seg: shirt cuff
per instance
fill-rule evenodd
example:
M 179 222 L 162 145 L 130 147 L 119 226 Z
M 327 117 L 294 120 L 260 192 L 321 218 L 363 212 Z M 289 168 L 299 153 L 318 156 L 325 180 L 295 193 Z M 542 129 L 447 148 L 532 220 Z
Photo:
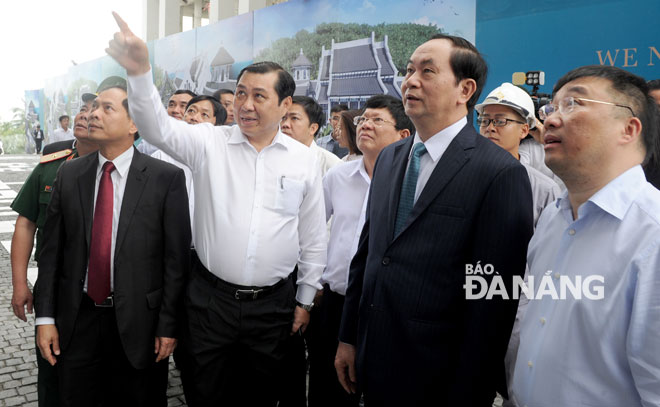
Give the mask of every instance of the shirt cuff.
M 312 304 L 317 291 L 315 287 L 309 285 L 303 284 L 299 284 L 296 295 L 296 300 L 300 303 L 306 305 L 310 305 Z
M 35 324 L 36 326 L 43 325 L 55 325 L 55 319 L 50 317 L 40 317 L 35 319 Z

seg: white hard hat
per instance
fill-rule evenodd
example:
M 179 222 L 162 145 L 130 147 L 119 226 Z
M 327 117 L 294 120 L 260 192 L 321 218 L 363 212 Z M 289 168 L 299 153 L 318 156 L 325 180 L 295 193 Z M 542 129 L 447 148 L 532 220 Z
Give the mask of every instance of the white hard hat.
M 530 96 L 522 89 L 510 83 L 505 82 L 495 89 L 491 91 L 482 103 L 475 106 L 475 108 L 480 115 L 483 113 L 483 108 L 488 105 L 500 105 L 509 107 L 518 113 L 524 118 L 531 129 L 535 127 L 536 123 L 534 111 L 534 104 Z

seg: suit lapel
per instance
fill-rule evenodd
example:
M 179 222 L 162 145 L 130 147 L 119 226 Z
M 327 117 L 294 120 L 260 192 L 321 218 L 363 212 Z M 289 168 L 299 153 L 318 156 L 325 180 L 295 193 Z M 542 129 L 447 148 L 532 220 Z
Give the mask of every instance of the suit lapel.
M 390 204 L 389 209 L 388 228 L 388 240 L 393 241 L 394 230 L 399 202 L 400 193 L 408 162 L 408 156 L 412 147 L 414 137 L 411 136 L 407 138 L 405 142 L 396 146 L 393 154 L 392 169 L 392 186 L 390 189 L 390 195 L 389 200 Z
M 470 125 L 466 125 L 452 141 L 441 157 L 414 206 L 410 215 L 400 233 L 394 239 L 401 235 L 427 208 L 467 162 L 469 159 L 468 151 L 474 147 L 476 134 Z
M 88 157 L 80 158 L 80 160 L 86 160 L 86 163 L 78 179 L 78 188 L 85 230 L 85 235 L 87 247 L 89 248 L 90 242 L 91 231 L 93 220 L 93 211 L 94 195 L 97 171 L 98 163 L 98 153 L 91 153 Z
M 144 187 L 148 179 L 147 166 L 143 155 L 136 149 L 134 149 L 134 154 L 127 177 L 120 214 L 115 246 L 115 258 L 120 249 L 128 231 L 132 216 L 144 190 Z

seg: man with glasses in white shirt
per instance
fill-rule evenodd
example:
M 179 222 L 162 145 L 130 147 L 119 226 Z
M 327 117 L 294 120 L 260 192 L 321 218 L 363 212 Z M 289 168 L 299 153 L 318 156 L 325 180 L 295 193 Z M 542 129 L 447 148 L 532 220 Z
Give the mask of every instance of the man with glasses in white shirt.
M 529 279 L 535 276 L 537 295 L 528 305 L 521 325 L 520 342 L 513 379 L 515 396 L 519 406 L 650 406 L 660 405 L 660 295 L 660 192 L 646 181 L 641 164 L 658 150 L 656 133 L 658 108 L 649 95 L 646 80 L 619 68 L 608 66 L 585 66 L 571 71 L 558 80 L 553 89 L 553 103 L 541 107 L 540 116 L 545 122 L 544 140 L 547 164 L 564 182 L 568 190 L 543 212 L 528 248 Z M 542 292 L 539 287 L 544 278 L 551 281 Z M 577 286 L 577 290 L 561 288 Z
M 323 293 L 311 330 L 312 342 L 316 346 L 314 352 L 310 352 L 309 407 L 328 406 L 358 406 L 359 395 L 346 393 L 338 381 L 334 363 L 338 342 L 337 340 L 348 279 L 350 262 L 357 249 L 358 242 L 364 223 L 368 192 L 376 159 L 384 147 L 414 134 L 415 128 L 406 114 L 401 100 L 388 95 L 378 95 L 370 98 L 365 104 L 363 114 L 354 118 L 357 129 L 357 145 L 364 154 L 358 159 L 341 165 L 330 170 L 323 180 L 326 215 L 326 219 L 333 218 L 328 247 L 328 264 L 322 277 Z
M 147 140 L 192 169 L 195 188 L 194 238 L 198 259 L 194 260 L 192 278 L 187 290 L 186 301 L 190 335 L 190 350 L 195 362 L 193 399 L 201 405 L 275 405 L 277 396 L 276 379 L 280 373 L 284 341 L 289 334 L 299 334 L 306 329 L 312 304 L 325 263 L 327 241 L 321 180 L 315 156 L 309 148 L 281 133 L 278 126 L 291 104 L 295 86 L 293 78 L 277 64 L 270 62 L 255 63 L 245 68 L 238 75 L 233 109 L 238 126 L 220 126 L 192 125 L 168 118 L 153 84 L 146 44 L 132 33 L 124 21 L 115 14 L 120 29 L 106 51 L 127 69 L 131 110 L 138 127 Z M 296 264 L 298 268 L 296 290 L 290 279 Z

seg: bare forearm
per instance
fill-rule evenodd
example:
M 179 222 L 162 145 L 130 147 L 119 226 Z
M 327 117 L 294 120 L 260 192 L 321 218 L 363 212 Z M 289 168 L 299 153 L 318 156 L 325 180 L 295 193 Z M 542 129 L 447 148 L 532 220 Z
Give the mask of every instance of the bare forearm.
M 11 253 L 12 281 L 12 285 L 27 284 L 27 268 L 33 247 L 34 243 L 34 238 L 36 231 L 36 224 L 24 217 L 19 215 L 17 219 L 14 233 L 12 238 Z

